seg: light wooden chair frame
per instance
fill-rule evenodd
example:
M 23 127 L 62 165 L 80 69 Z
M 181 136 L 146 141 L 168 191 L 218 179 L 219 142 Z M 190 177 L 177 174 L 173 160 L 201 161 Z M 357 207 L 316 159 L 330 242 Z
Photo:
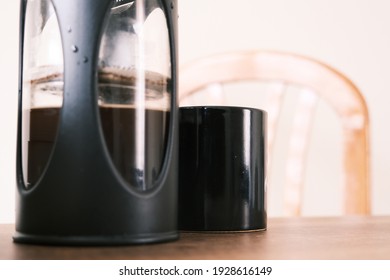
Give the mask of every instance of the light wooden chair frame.
M 304 166 L 306 158 L 306 144 L 311 125 L 310 121 L 313 114 L 316 100 L 320 98 L 326 101 L 334 109 L 341 120 L 343 139 L 343 161 L 344 215 L 366 215 L 371 214 L 370 203 L 369 140 L 369 117 L 366 102 L 357 87 L 347 78 L 342 74 L 329 66 L 310 58 L 289 53 L 255 50 L 221 54 L 199 59 L 180 67 L 179 78 L 179 104 L 188 97 L 211 84 L 221 84 L 248 80 L 277 81 L 302 87 L 308 89 L 303 95 L 300 116 L 296 117 L 297 128 L 291 137 L 292 145 L 302 147 L 289 151 L 286 174 L 286 189 L 284 206 L 286 216 L 300 216 L 302 212 L 302 195 L 304 171 Z M 269 115 L 268 126 L 269 140 L 268 151 L 272 150 L 273 138 L 278 119 L 282 90 L 276 90 L 274 95 L 270 95 L 274 106 Z

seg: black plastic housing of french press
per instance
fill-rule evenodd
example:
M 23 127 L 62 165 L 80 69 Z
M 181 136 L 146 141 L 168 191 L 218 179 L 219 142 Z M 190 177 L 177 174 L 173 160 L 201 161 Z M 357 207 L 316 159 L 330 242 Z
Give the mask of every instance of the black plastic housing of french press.
M 159 242 L 177 239 L 178 115 L 176 95 L 177 0 L 65 0 L 21 0 L 20 37 L 19 112 L 17 145 L 17 198 L 15 242 L 48 244 L 107 245 Z M 52 100 L 60 100 L 53 110 Z M 52 26 L 57 26 L 58 34 L 54 33 Z M 126 48 L 123 52 L 115 48 Z M 163 37 L 164 43 L 158 42 Z

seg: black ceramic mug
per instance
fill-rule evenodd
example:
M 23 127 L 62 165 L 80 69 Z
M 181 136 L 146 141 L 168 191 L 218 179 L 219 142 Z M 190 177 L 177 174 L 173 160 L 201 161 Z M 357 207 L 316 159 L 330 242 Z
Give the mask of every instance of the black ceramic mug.
M 258 109 L 220 106 L 180 107 L 179 189 L 179 229 L 183 230 L 210 231 L 231 231 L 262 230 L 266 229 L 266 188 L 265 184 L 266 136 L 266 113 Z

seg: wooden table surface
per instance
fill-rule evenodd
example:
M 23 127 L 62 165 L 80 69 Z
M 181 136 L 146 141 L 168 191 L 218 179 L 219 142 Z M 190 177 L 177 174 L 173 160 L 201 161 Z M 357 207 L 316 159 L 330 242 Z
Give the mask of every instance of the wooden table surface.
M 268 223 L 268 230 L 260 232 L 226 233 L 182 233 L 178 241 L 159 244 L 101 247 L 43 246 L 19 244 L 13 243 L 12 236 L 14 229 L 13 225 L 0 225 L 0 259 L 90 259 L 180 259 L 308 259 L 385 259 L 390 260 L 390 217 L 373 217 L 342 217 L 320 218 L 269 218 Z

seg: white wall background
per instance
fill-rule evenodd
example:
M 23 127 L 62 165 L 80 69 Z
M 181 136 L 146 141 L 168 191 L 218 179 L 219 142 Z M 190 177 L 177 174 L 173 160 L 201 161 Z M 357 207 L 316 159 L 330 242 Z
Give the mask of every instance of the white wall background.
M 316 58 L 333 66 L 349 77 L 360 89 L 364 94 L 369 107 L 371 120 L 372 184 L 372 199 L 373 213 L 377 215 L 390 214 L 390 134 L 388 126 L 390 97 L 390 1 L 383 0 L 240 0 L 179 0 L 179 50 L 180 64 L 203 56 L 226 51 L 248 49 L 273 49 L 293 52 Z M 0 0 L 1 7 L 0 14 L 0 90 L 1 94 L 0 113 L 0 222 L 13 222 L 14 216 L 16 114 L 17 109 L 18 31 L 19 1 Z M 270 215 L 278 215 L 278 209 L 269 201 Z M 306 200 L 311 201 L 310 196 L 318 196 L 315 191 L 307 195 Z M 280 193 L 274 192 L 271 198 L 277 198 Z M 313 207 L 309 202 L 307 212 Z
M 179 0 L 180 20 L 180 48 L 180 62 L 185 63 L 194 59 L 216 53 L 245 49 L 266 49 L 288 51 L 310 56 L 331 65 L 349 77 L 363 93 L 368 103 L 371 121 L 372 191 L 372 209 L 374 214 L 390 214 L 390 145 L 390 129 L 387 123 L 390 100 L 390 18 L 388 13 L 390 9 L 390 1 L 384 0 L 260 0 L 209 0 Z M 322 158 L 327 160 L 320 162 L 314 176 L 318 176 L 317 183 L 312 176 L 311 180 L 313 187 L 305 196 L 306 206 L 306 213 L 317 211 L 316 199 L 328 200 L 327 207 L 332 208 L 331 213 L 337 212 L 332 205 L 339 202 L 333 199 L 334 190 L 322 192 L 320 187 L 334 187 L 335 178 L 331 178 L 331 174 L 319 174 L 333 167 L 327 155 L 332 147 L 332 142 L 327 147 L 313 145 L 313 149 L 318 148 L 323 149 Z M 271 215 L 279 215 L 280 190 L 272 189 L 274 185 L 270 185 L 268 209 Z

